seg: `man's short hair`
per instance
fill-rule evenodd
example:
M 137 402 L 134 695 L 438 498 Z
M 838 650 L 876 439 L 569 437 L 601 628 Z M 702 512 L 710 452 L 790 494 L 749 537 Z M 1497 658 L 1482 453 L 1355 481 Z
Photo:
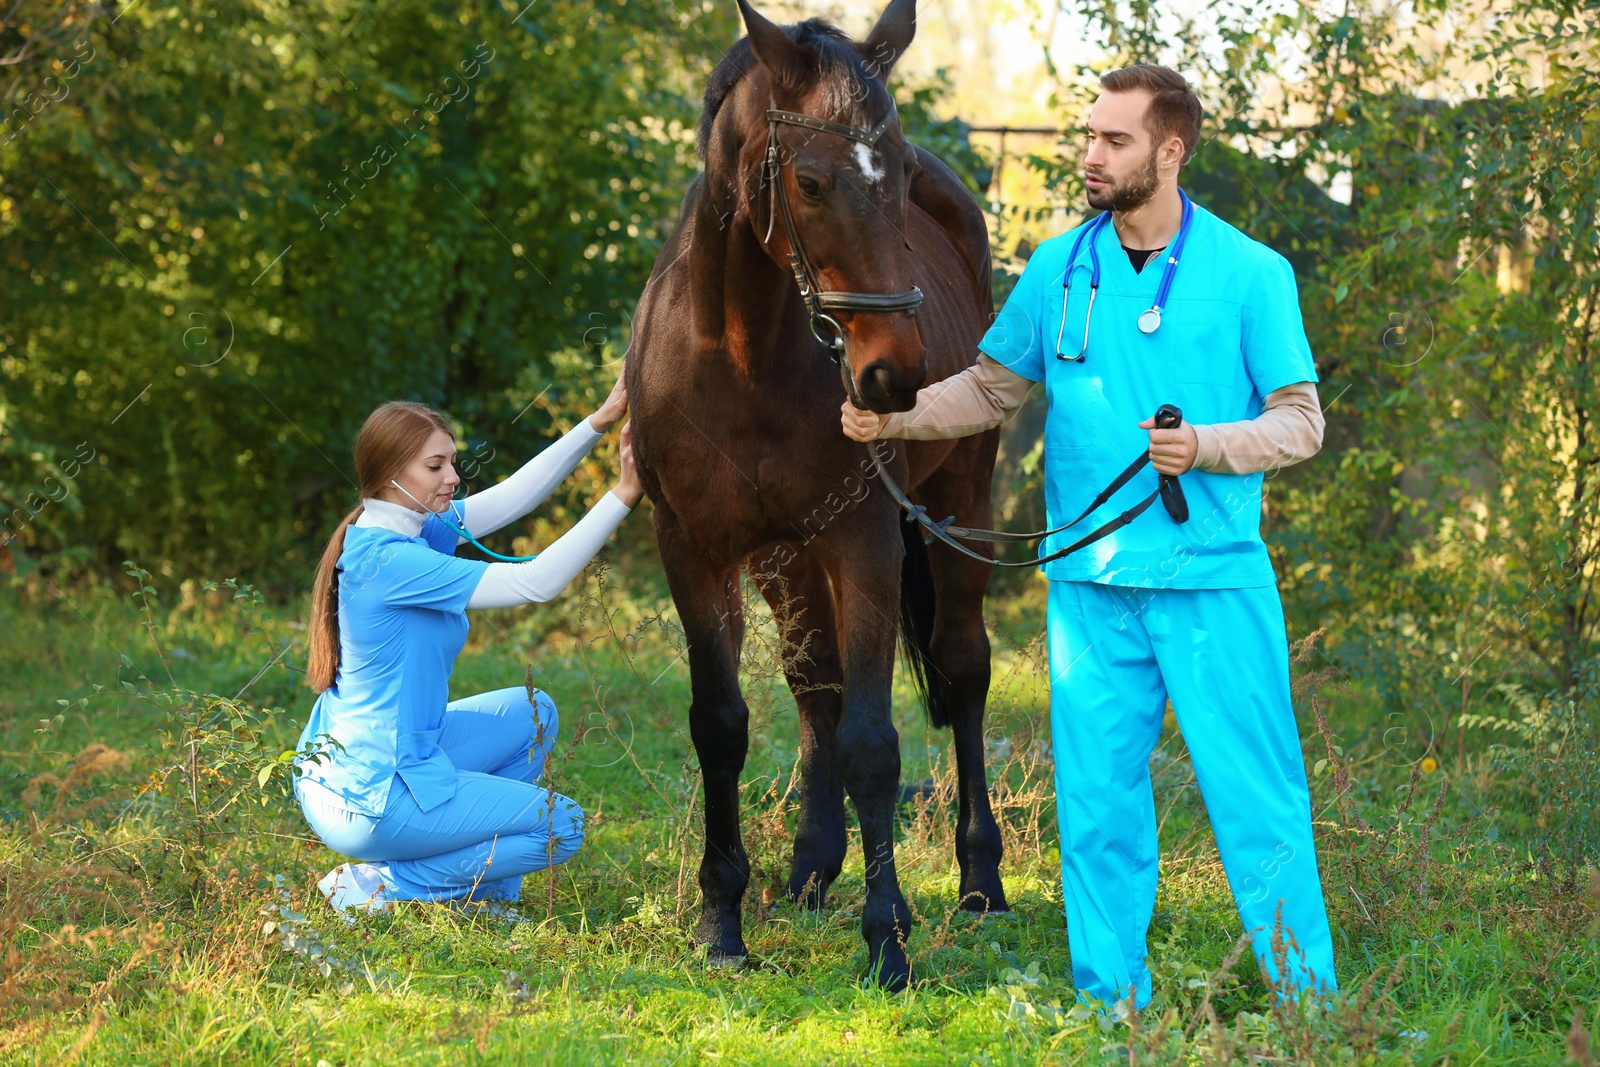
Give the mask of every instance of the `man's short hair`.
M 1175 135 L 1181 138 L 1185 150 L 1181 163 L 1188 163 L 1198 142 L 1203 114 L 1203 109 L 1199 98 L 1181 75 L 1167 67 L 1151 64 L 1138 64 L 1106 72 L 1100 79 L 1101 87 L 1109 92 L 1148 91 L 1152 96 L 1145 117 L 1146 126 L 1157 142 L 1163 142 Z

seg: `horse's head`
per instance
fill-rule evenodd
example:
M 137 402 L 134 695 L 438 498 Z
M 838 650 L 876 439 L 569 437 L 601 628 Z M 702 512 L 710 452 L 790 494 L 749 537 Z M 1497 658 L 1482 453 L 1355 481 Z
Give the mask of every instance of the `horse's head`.
M 918 162 L 903 136 L 885 80 L 915 32 L 915 0 L 891 0 L 865 42 L 855 42 L 827 23 L 814 19 L 786 29 L 772 23 L 742 0 L 738 0 L 756 65 L 743 80 L 739 100 L 741 200 L 764 251 L 789 275 L 791 252 L 800 252 L 814 287 L 833 296 L 825 313 L 838 325 L 860 400 L 877 413 L 910 409 L 926 374 L 925 349 L 912 306 L 916 301 L 906 235 L 909 184 Z M 833 126 L 832 130 L 790 120 L 768 125 L 768 108 Z M 843 295 L 887 297 L 889 310 L 874 309 Z M 770 145 L 776 145 L 777 173 L 764 166 Z M 831 339 L 833 324 L 822 322 L 822 337 Z

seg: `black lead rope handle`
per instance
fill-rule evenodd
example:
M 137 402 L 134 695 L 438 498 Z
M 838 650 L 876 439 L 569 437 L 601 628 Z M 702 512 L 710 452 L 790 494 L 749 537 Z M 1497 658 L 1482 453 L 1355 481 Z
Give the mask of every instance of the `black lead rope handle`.
M 1066 530 L 1082 521 L 1104 504 L 1150 462 L 1147 449 L 1113 479 L 1078 516 L 1054 528 L 1027 533 L 1016 533 L 978 529 L 952 525 L 953 517 L 940 524 L 942 532 L 958 538 L 996 543 L 1031 543 Z M 1161 496 L 1170 517 L 1178 524 L 1188 519 L 1187 503 L 1181 486 L 1176 476 L 1159 475 L 1157 494 Z M 1169 429 L 1182 424 L 1182 412 L 1175 405 L 1163 404 L 1156 411 L 1154 419 L 1158 428 Z
M 1185 495 L 1177 476 L 1161 474 L 1158 480 L 1158 492 L 1169 515 L 1175 523 L 1181 524 L 1187 521 L 1189 513 Z M 1157 427 L 1165 429 L 1175 428 L 1182 423 L 1182 411 L 1172 404 L 1162 404 L 1157 410 L 1154 419 Z

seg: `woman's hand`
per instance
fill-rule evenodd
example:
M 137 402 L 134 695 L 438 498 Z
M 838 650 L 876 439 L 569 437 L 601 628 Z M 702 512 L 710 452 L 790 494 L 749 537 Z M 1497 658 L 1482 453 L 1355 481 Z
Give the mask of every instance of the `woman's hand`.
M 626 415 L 628 408 L 628 400 L 623 377 L 620 373 L 618 378 L 605 401 L 597 411 L 589 417 L 590 426 L 597 432 L 603 433 L 609 430 L 615 423 Z
M 620 453 L 621 477 L 613 491 L 615 495 L 630 507 L 635 506 L 643 494 L 642 486 L 634 460 L 632 441 L 631 423 L 624 425 L 621 432 L 621 448 Z

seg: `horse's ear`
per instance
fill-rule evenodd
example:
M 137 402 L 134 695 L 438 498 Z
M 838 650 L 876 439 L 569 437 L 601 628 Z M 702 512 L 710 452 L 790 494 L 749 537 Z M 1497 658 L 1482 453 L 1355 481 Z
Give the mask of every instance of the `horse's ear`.
M 753 52 L 767 71 L 775 87 L 796 92 L 805 86 L 812 61 L 809 50 L 795 42 L 783 29 L 764 17 L 744 0 L 737 0 Z
M 857 46 L 870 71 L 885 83 L 894 65 L 909 47 L 916 30 L 916 0 L 891 0 L 880 16 L 867 38 Z

